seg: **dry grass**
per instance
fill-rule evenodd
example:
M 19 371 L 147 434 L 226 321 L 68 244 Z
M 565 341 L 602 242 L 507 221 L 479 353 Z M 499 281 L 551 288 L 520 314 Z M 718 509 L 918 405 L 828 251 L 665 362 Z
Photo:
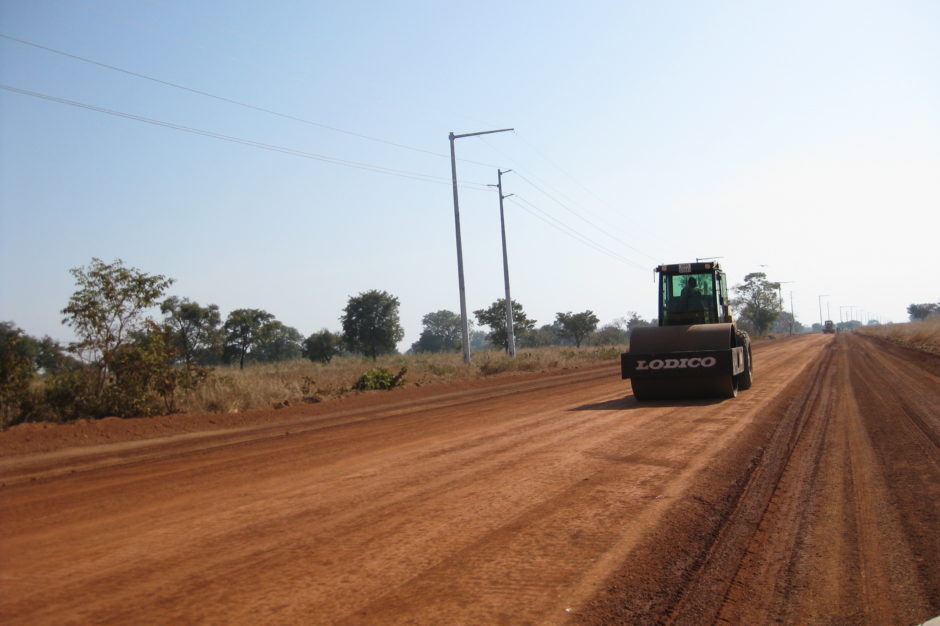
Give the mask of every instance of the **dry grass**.
M 858 331 L 882 337 L 907 346 L 940 354 L 940 316 L 933 316 L 924 321 L 864 327 Z
M 377 361 L 355 357 L 338 357 L 326 365 L 299 360 L 270 364 L 249 365 L 243 370 L 228 366 L 214 368 L 211 378 L 198 388 L 179 397 L 179 407 L 186 412 L 237 412 L 254 408 L 267 408 L 305 402 L 318 402 L 358 392 L 352 390 L 353 384 L 364 374 L 374 368 L 384 368 L 396 375 L 405 367 L 404 387 L 465 380 L 488 376 L 569 369 L 600 361 L 616 359 L 626 348 L 622 346 L 584 347 L 580 349 L 555 347 L 520 350 L 515 359 L 510 359 L 501 351 L 474 352 L 472 365 L 466 366 L 460 353 L 381 356 Z

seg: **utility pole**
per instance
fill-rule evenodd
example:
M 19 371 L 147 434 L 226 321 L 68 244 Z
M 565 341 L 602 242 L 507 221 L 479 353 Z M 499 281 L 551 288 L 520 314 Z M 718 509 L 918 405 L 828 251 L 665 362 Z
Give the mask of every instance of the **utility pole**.
M 513 170 L 508 170 L 504 171 L 498 170 L 498 184 L 496 185 L 499 195 L 503 266 L 504 274 L 507 333 L 507 349 L 510 357 L 514 358 L 516 354 L 514 334 L 514 329 L 511 300 L 505 225 L 503 200 L 515 194 L 503 195 L 502 190 L 501 178 L 502 174 L 511 172 Z
M 840 308 L 840 320 L 844 325 L 849 322 L 852 315 L 852 310 L 856 305 L 840 305 L 839 310 Z M 850 312 L 846 315 L 844 315 L 844 311 L 846 308 Z
M 793 292 L 791 289 L 790 294 L 791 313 L 790 328 L 790 335 L 794 334 L 793 333 L 793 329 L 795 322 L 795 317 L 793 299 Z
M 822 314 L 821 301 L 822 297 L 829 297 L 829 295 L 827 294 L 820 294 L 822 295 L 818 295 L 819 311 L 820 317 L 820 326 L 822 327 L 824 326 L 824 322 Z M 828 300 L 827 302 L 827 311 L 828 309 Z
M 785 304 L 782 295 L 782 290 L 781 285 L 795 282 L 797 281 L 777 281 L 778 289 L 778 294 L 780 309 L 781 312 L 784 312 L 784 308 Z M 790 333 L 788 333 L 792 335 L 792 330 L 794 319 L 793 320 L 792 301 L 792 290 L 791 292 L 791 317 L 789 325 L 790 329 Z
M 459 138 L 510 131 L 514 128 L 459 134 L 449 133 L 454 208 L 458 270 L 460 305 L 462 324 L 462 338 L 465 364 L 471 363 L 469 336 L 469 329 L 466 302 L 466 295 L 463 264 L 462 246 L 459 213 L 459 205 L 457 181 L 455 149 L 455 140 Z

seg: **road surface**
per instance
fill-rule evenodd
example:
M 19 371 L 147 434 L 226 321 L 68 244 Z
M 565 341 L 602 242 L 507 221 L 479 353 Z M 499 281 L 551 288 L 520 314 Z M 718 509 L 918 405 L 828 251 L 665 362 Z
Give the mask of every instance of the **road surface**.
M 940 612 L 940 359 L 855 334 L 801 336 L 756 344 L 754 387 L 733 400 L 636 403 L 615 363 L 557 374 L 485 381 L 463 390 L 421 389 L 420 393 L 376 395 L 282 412 L 249 426 L 35 453 L 3 452 L 0 462 L 0 620 L 3 624 L 128 623 L 462 624 L 765 623 L 918 624 Z

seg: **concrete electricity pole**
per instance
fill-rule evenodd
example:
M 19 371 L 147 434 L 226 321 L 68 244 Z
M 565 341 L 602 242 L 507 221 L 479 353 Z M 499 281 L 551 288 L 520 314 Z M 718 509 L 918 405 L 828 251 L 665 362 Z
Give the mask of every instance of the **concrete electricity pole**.
M 504 277 L 507 332 L 507 347 L 509 356 L 514 359 L 516 352 L 514 334 L 514 330 L 510 290 L 506 237 L 503 200 L 515 194 L 503 195 L 502 190 L 501 178 L 502 174 L 511 172 L 513 170 L 508 170 L 504 171 L 498 170 L 498 184 L 496 185 L 499 195 L 500 216 L 502 245 L 502 250 Z
M 828 299 L 829 295 L 827 294 L 820 294 L 822 295 L 818 295 L 819 309 L 820 319 L 820 327 L 824 326 L 824 322 L 822 314 L 821 301 L 822 297 L 827 297 Z M 828 300 L 827 302 L 827 310 L 828 308 Z
M 467 313 L 461 237 L 459 213 L 459 205 L 457 181 L 455 149 L 455 140 L 460 138 L 488 134 L 512 131 L 513 128 L 459 134 L 449 133 L 452 179 L 455 221 L 457 255 L 460 302 L 462 325 L 462 338 L 465 364 L 471 363 L 469 337 L 469 329 Z

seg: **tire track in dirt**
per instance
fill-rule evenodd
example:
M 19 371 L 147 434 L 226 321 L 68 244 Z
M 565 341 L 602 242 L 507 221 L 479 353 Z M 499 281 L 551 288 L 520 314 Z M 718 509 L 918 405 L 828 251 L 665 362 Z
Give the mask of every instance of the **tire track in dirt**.
M 865 358 L 851 359 L 849 376 L 859 402 L 861 419 L 871 443 L 872 462 L 887 486 L 877 501 L 880 506 L 889 508 L 899 529 L 889 544 L 889 556 L 902 552 L 910 556 L 889 570 L 890 579 L 918 592 L 926 609 L 919 612 L 917 619 L 922 620 L 940 614 L 940 515 L 940 450 L 936 443 L 940 434 L 940 357 L 902 348 L 870 337 L 851 337 L 849 345 Z
M 771 538 L 779 545 L 774 553 L 795 554 L 799 543 L 801 523 L 791 524 L 791 533 L 774 535 L 765 522 L 769 514 L 793 521 L 801 519 L 802 497 L 792 497 L 793 490 L 813 478 L 818 470 L 826 419 L 817 419 L 827 413 L 820 408 L 825 405 L 831 384 L 832 344 L 796 383 L 796 394 L 770 440 L 760 461 L 751 472 L 734 508 L 730 511 L 713 546 L 670 618 L 676 623 L 743 622 L 721 611 L 739 604 L 745 598 L 755 604 L 754 588 L 772 598 L 777 597 L 790 578 L 791 560 L 775 559 L 761 562 L 750 578 L 761 583 L 753 586 L 736 576 L 753 559 L 756 546 L 766 547 Z M 768 617 L 759 613 L 748 617 L 762 624 Z
M 919 623 L 940 613 L 938 601 L 940 542 L 936 533 L 940 483 L 937 450 L 940 359 L 892 346 L 885 350 L 870 338 L 849 335 L 833 338 L 819 361 L 810 367 L 766 408 L 763 417 L 737 440 L 725 460 L 711 467 L 711 476 L 700 475 L 683 500 L 670 509 L 669 516 L 683 523 L 663 523 L 629 555 L 630 567 L 609 578 L 606 591 L 578 621 L 586 623 L 673 623 L 677 624 L 826 623 L 866 624 Z
M 734 602 L 735 594 L 729 599 L 732 579 L 746 553 L 747 547 L 757 529 L 803 429 L 818 400 L 820 386 L 813 383 L 824 376 L 826 357 L 809 365 L 781 394 L 779 388 L 772 406 L 764 408 L 765 419 L 754 424 L 747 436 L 741 437 L 711 469 L 711 474 L 702 474 L 674 515 L 682 521 L 670 545 L 663 545 L 669 538 L 658 532 L 630 557 L 640 561 L 644 578 L 622 572 L 609 592 L 614 605 L 591 616 L 590 623 L 607 623 L 613 619 L 621 623 L 653 623 L 662 621 L 701 624 L 714 622 L 723 603 Z M 780 360 L 769 377 L 779 377 L 793 367 L 793 362 Z M 755 355 L 755 369 L 760 362 Z
M 939 477 L 928 473 L 913 482 L 896 480 L 879 459 L 878 446 L 907 431 L 903 447 L 923 465 L 936 465 L 937 456 L 920 429 L 928 422 L 923 414 L 915 414 L 907 426 L 891 413 L 912 415 L 902 404 L 889 398 L 912 383 L 929 403 L 931 394 L 922 386 L 930 381 L 921 372 L 908 369 L 904 377 L 897 374 L 906 368 L 884 362 L 886 356 L 864 349 L 865 338 L 842 336 L 832 344 L 832 356 L 814 385 L 824 391 L 806 416 L 805 426 L 716 617 L 700 614 L 692 621 L 679 611 L 674 617 L 674 622 L 782 623 L 837 623 L 858 624 L 919 623 L 939 612 L 935 597 L 938 579 L 923 575 L 924 554 L 938 555 L 938 543 L 925 541 L 934 523 L 937 499 L 929 500 Z M 913 489 L 933 503 L 919 509 L 926 517 L 907 527 L 900 521 L 905 511 L 916 510 L 908 503 L 898 506 L 897 493 Z M 890 393 L 875 394 L 875 389 L 888 389 Z M 922 439 L 920 446 L 910 445 L 918 437 Z M 869 432 L 878 423 L 879 433 Z

